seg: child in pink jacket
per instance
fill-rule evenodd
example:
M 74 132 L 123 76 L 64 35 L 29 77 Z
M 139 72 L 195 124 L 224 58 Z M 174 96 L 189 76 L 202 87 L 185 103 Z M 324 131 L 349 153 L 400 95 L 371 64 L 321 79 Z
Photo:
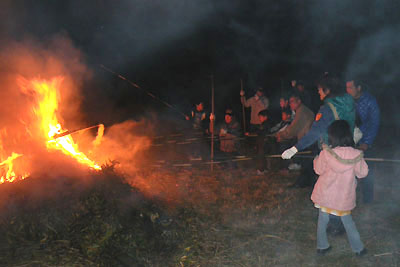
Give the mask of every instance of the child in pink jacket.
M 328 129 L 328 138 L 330 146 L 324 146 L 322 151 L 314 160 L 314 170 L 319 176 L 317 183 L 315 185 L 311 198 L 315 205 L 319 210 L 317 233 L 317 253 L 324 254 L 331 248 L 328 242 L 326 229 L 329 221 L 329 214 L 339 216 L 345 228 L 351 248 L 359 256 L 364 255 L 366 251 L 360 237 L 351 215 L 351 210 L 355 208 L 356 204 L 356 196 L 357 178 L 363 178 L 367 176 L 368 172 L 368 166 L 364 160 L 362 151 L 355 149 L 353 138 L 350 128 L 347 122 L 343 120 L 337 120 L 332 123 Z

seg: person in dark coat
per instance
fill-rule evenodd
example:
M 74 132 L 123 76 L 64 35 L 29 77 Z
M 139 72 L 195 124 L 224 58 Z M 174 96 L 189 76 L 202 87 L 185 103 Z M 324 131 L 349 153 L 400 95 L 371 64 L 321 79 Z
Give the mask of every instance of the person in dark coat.
M 373 150 L 373 144 L 378 132 L 380 123 L 380 110 L 377 102 L 374 96 L 373 96 L 368 92 L 363 90 L 362 86 L 355 81 L 351 80 L 346 82 L 346 92 L 351 95 L 355 101 L 356 113 L 359 123 L 359 128 L 362 134 L 362 137 L 358 143 L 358 148 L 363 151 L 366 156 L 369 156 Z M 363 200 L 364 203 L 372 203 L 374 196 L 373 192 L 374 190 L 374 182 L 373 175 L 375 167 L 374 164 L 371 164 L 369 176 L 362 180 L 361 185 Z

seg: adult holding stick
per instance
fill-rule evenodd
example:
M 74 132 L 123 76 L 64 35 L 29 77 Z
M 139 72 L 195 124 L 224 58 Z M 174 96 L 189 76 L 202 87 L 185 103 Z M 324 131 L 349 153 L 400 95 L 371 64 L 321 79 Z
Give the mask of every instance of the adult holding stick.
M 340 84 L 338 78 L 326 76 L 318 83 L 318 91 L 321 99 L 324 103 L 319 110 L 315 118 L 315 121 L 312 123 L 311 128 L 303 137 L 298 140 L 296 144 L 282 153 L 282 159 L 290 159 L 299 151 L 301 151 L 308 147 L 312 146 L 318 140 L 321 148 L 321 144 L 328 144 L 327 131 L 329 126 L 336 120 L 346 120 L 350 126 L 351 131 L 354 132 L 355 117 L 354 100 L 349 94 L 341 92 Z M 307 186 L 311 186 L 313 184 L 311 179 L 306 181 L 308 182 Z
M 258 87 L 255 95 L 246 100 L 245 91 L 242 89 L 240 92 L 241 99 L 241 103 L 246 107 L 250 107 L 251 109 L 251 115 L 249 132 L 256 132 L 259 127 L 261 124 L 261 122 L 258 116 L 259 112 L 263 110 L 268 109 L 269 105 L 269 100 L 264 94 L 264 90 L 262 87 Z

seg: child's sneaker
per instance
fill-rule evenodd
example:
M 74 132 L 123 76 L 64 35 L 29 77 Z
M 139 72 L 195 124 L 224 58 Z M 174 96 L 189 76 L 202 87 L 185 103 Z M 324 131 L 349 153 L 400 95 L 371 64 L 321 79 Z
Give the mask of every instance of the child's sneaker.
M 366 253 L 367 255 L 367 249 L 365 248 L 359 252 L 354 253 L 357 255 L 355 256 L 361 257 L 365 255 Z

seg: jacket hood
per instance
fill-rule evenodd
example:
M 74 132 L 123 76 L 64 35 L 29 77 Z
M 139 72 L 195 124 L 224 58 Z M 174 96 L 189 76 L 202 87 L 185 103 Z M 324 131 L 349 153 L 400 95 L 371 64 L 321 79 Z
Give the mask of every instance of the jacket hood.
M 324 150 L 328 152 L 327 155 L 328 163 L 331 168 L 336 172 L 342 173 L 354 167 L 354 163 L 355 164 L 363 159 L 363 152 L 360 150 L 355 149 L 351 147 L 337 147 L 333 149 L 332 149 L 328 147 L 324 147 Z

